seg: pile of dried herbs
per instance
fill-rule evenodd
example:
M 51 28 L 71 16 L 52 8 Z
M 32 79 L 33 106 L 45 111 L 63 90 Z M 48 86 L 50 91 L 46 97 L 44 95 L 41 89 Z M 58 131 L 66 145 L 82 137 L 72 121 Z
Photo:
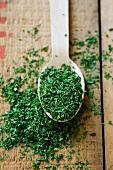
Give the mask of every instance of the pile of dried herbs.
M 74 60 L 79 60 L 81 67 L 85 73 L 86 88 L 86 96 L 82 108 L 79 113 L 75 118 L 68 122 L 62 123 L 55 122 L 48 117 L 44 112 L 39 101 L 37 92 L 37 88 L 39 74 L 39 70 L 40 66 L 44 63 L 44 57 L 40 55 L 41 51 L 47 52 L 48 47 L 44 47 L 39 49 L 35 49 L 34 47 L 30 48 L 23 57 L 23 64 L 19 68 L 14 61 L 15 66 L 13 66 L 15 77 L 9 77 L 6 82 L 0 75 L 0 80 L 1 96 L 3 97 L 4 101 L 9 103 L 10 109 L 1 115 L 0 124 L 0 146 L 8 150 L 15 146 L 22 146 L 23 149 L 21 159 L 30 151 L 32 151 L 32 153 L 28 155 L 28 159 L 32 161 L 32 167 L 28 168 L 36 170 L 42 167 L 41 162 L 47 162 L 47 165 L 43 164 L 43 168 L 47 169 L 56 170 L 59 165 L 61 159 L 67 159 L 65 164 L 63 165 L 63 169 L 66 170 L 71 169 L 69 170 L 76 169 L 89 170 L 88 166 L 89 162 L 88 162 L 87 158 L 84 158 L 84 162 L 79 159 L 80 154 L 80 150 L 75 146 L 74 151 L 70 148 L 76 144 L 73 144 L 73 139 L 76 139 L 76 142 L 80 142 L 81 140 L 86 138 L 88 132 L 85 125 L 85 121 L 90 117 L 93 112 L 95 116 L 101 113 L 100 100 L 96 97 L 94 89 L 99 88 L 99 67 L 96 62 L 99 60 L 98 47 L 98 31 L 95 36 L 90 35 L 83 41 L 74 38 L 70 45 L 76 47 L 77 51 L 69 56 Z M 110 55 L 112 54 L 113 50 L 109 47 L 107 52 L 103 51 L 103 60 L 108 60 Z M 28 31 L 31 37 L 38 41 L 36 35 L 38 31 L 38 27 L 34 27 L 32 32 Z M 71 150 L 67 150 L 66 156 L 62 154 L 62 148 L 67 148 L 69 145 L 70 149 Z M 106 69 L 105 78 L 112 78 Z M 70 162 L 74 156 L 76 157 L 76 161 L 70 165 Z M 4 155 L 0 155 L 0 161 L 5 160 Z M 95 131 L 89 136 L 96 136 Z M 87 112 L 88 115 L 84 116 L 84 112 Z M 38 159 L 33 157 L 38 154 Z M 82 127 L 82 134 L 79 132 Z M 86 106 L 86 101 L 90 105 Z M 109 62 L 113 61 L 111 58 Z M 68 164 L 69 161 L 70 167 Z M 55 162 L 52 161 L 55 160 Z
M 58 120 L 62 121 L 71 119 L 75 114 L 82 101 L 82 96 L 83 92 L 81 82 L 81 78 L 76 72 L 71 70 L 70 66 L 63 64 L 61 67 L 61 68 L 56 69 L 55 67 L 47 68 L 41 73 L 40 80 L 41 78 L 40 87 L 40 98 L 42 106 L 52 117 L 55 120 L 60 121 Z
M 48 117 L 44 112 L 41 106 L 38 98 L 37 89 L 37 82 L 36 80 L 38 75 L 37 70 L 35 73 L 35 67 L 31 64 L 30 66 L 33 70 L 27 68 L 31 60 L 27 59 L 27 63 L 25 68 L 25 62 L 24 64 L 25 70 L 25 75 L 23 78 L 20 76 L 16 76 L 15 78 L 11 77 L 7 79 L 7 83 L 3 84 L 1 90 L 2 95 L 5 99 L 5 101 L 9 102 L 10 106 L 10 110 L 9 110 L 2 114 L 2 118 L 3 124 L 1 121 L 0 131 L 1 139 L 0 146 L 5 148 L 7 150 L 24 142 L 24 148 L 29 147 L 32 151 L 32 156 L 38 153 L 39 157 L 34 161 L 32 166 L 34 170 L 38 169 L 41 163 L 45 161 L 49 163 L 49 160 L 56 160 L 56 166 L 48 166 L 44 168 L 52 167 L 55 170 L 58 163 L 63 156 L 62 154 L 55 156 L 55 152 L 64 147 L 64 144 L 68 145 L 72 145 L 72 141 L 68 141 L 72 134 L 76 137 L 80 129 L 79 123 L 81 122 L 80 118 L 82 113 L 75 119 L 70 122 L 64 123 L 59 123 L 55 122 Z M 22 67 L 20 68 L 14 68 L 14 71 L 21 72 Z M 37 62 L 42 59 L 37 58 Z M 3 81 L 1 78 L 1 84 Z M 25 84 L 28 87 L 24 87 Z M 25 60 L 25 55 L 24 58 Z
M 76 118 L 70 121 L 71 122 L 61 123 L 55 122 L 48 117 L 44 112 L 41 106 L 38 96 L 37 92 L 38 86 L 39 68 L 44 62 L 44 57 L 40 55 L 40 51 L 47 52 L 48 47 L 41 47 L 40 49 L 36 49 L 32 47 L 20 58 L 17 60 L 21 60 L 22 65 L 19 68 L 17 63 L 13 59 L 14 66 L 13 66 L 15 77 L 9 77 L 5 82 L 1 75 L 0 80 L 0 87 L 1 97 L 3 98 L 4 102 L 8 102 L 10 106 L 10 109 L 1 115 L 0 124 L 0 146 L 8 150 L 14 147 L 21 146 L 21 144 L 24 149 L 21 154 L 22 154 L 21 158 L 24 158 L 26 154 L 31 150 L 33 154 L 28 155 L 28 159 L 32 161 L 32 165 L 31 169 L 37 170 L 40 166 L 41 162 L 46 162 L 50 165 L 45 166 L 45 169 L 51 169 L 55 170 L 59 164 L 60 160 L 65 157 L 61 152 L 58 154 L 59 149 L 69 146 L 71 147 L 73 143 L 71 139 L 71 135 L 75 136 L 77 141 L 81 141 L 77 136 L 80 130 L 80 126 L 82 125 L 84 130 L 84 124 L 85 120 L 81 120 L 81 116 L 83 113 L 83 109 Z M 87 167 L 88 161 L 82 163 L 78 160 L 72 167 L 77 167 L 81 166 L 83 167 Z M 36 39 L 36 37 L 34 34 L 34 27 L 33 29 L 33 33 L 27 32 Z M 87 134 L 83 132 L 81 138 L 85 138 Z M 69 152 L 67 159 L 72 159 L 71 154 Z M 68 169 L 68 164 L 64 164 L 64 169 Z M 0 159 L 2 160 L 6 159 L 1 154 Z M 39 155 L 37 159 L 34 158 L 35 155 Z M 54 160 L 56 161 L 53 164 L 50 162 Z M 66 68 L 67 72 L 69 68 Z M 82 95 L 82 89 L 81 92 Z

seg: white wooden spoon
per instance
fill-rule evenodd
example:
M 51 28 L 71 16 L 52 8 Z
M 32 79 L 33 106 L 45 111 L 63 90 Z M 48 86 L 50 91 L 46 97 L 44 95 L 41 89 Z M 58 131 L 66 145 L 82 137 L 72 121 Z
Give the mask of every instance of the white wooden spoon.
M 76 72 L 81 78 L 81 85 L 84 92 L 85 90 L 85 85 L 84 78 L 81 71 L 77 65 L 69 58 L 69 4 L 68 0 L 50 0 L 50 13 L 51 29 L 51 33 L 52 51 L 52 57 L 51 59 L 45 66 L 42 70 L 42 72 L 47 68 L 49 68 L 53 66 L 57 68 L 60 68 L 62 64 L 70 65 L 72 70 Z M 38 83 L 38 94 L 40 100 L 40 82 L 41 80 L 39 76 Z M 81 106 L 81 104 L 80 104 L 76 113 L 73 113 L 73 117 L 71 119 L 77 114 Z M 46 111 L 44 108 L 45 113 L 52 119 L 54 120 L 51 115 L 50 113 L 46 112 Z M 59 119 L 59 122 L 64 122 L 69 120 L 61 121 Z M 84 98 L 84 94 L 83 92 L 82 98 Z M 41 100 L 40 101 L 41 103 Z

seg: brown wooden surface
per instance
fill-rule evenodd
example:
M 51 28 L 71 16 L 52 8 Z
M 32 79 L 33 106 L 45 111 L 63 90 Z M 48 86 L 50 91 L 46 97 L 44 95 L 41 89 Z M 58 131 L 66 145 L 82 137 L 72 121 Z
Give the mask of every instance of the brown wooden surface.
M 0 60 L 0 71 L 4 77 L 8 77 L 9 75 L 13 75 L 12 70 L 8 73 L 6 71 L 8 67 L 12 66 L 12 59 L 17 60 L 17 56 L 21 55 L 22 52 L 32 46 L 32 40 L 28 36 L 28 35 L 23 33 L 22 30 L 28 30 L 34 26 L 38 23 L 41 23 L 39 34 L 40 39 L 39 43 L 35 42 L 35 46 L 39 46 L 41 43 L 44 47 L 48 45 L 51 50 L 51 39 L 50 28 L 49 5 L 49 0 L 12 0 L 7 1 L 7 8 L 0 9 L 0 16 L 5 16 L 8 18 L 4 24 L 0 24 L 0 31 L 5 31 L 7 35 L 5 38 L 0 38 L 0 46 L 5 46 L 5 58 Z M 98 0 L 70 0 L 70 39 L 77 37 L 83 40 L 87 35 L 87 31 L 90 30 L 93 32 L 94 30 L 98 30 Z M 90 119 L 87 120 L 86 126 L 88 133 L 87 138 L 78 143 L 75 142 L 75 146 L 74 149 L 76 149 L 76 145 L 80 150 L 84 149 L 80 154 L 84 155 L 89 162 L 89 167 L 93 170 L 102 170 L 103 168 L 102 142 L 101 116 L 102 115 L 95 116 L 92 114 Z M 19 147 L 17 150 L 13 149 L 7 152 L 10 156 L 0 163 L 0 170 L 25 170 L 26 168 L 31 166 L 31 162 L 26 159 L 28 158 L 20 159 L 20 154 L 18 153 Z M 1 109 L 1 113 L 8 109 L 8 105 L 0 105 Z M 96 91 L 96 95 L 100 100 L 100 89 Z M 97 134 L 94 138 L 89 135 L 94 132 Z M 64 162 L 62 164 L 57 170 L 63 170 L 63 166 Z M 77 49 L 70 48 L 70 52 Z M 0 152 L 2 153 L 3 149 L 1 148 Z M 24 40 L 18 41 L 19 38 Z M 66 149 L 63 150 L 65 155 Z M 12 37 L 8 35 L 12 33 Z M 45 60 L 47 61 L 48 59 L 46 56 Z M 41 168 L 43 170 L 43 164 Z M 69 163 L 72 164 L 72 162 Z
M 112 79 L 106 80 L 104 77 L 104 72 L 106 71 L 113 70 L 113 66 L 111 69 L 108 69 L 109 66 L 111 66 L 110 62 L 106 61 L 108 62 L 103 62 L 103 66 L 105 64 L 107 65 L 107 69 L 104 69 L 103 67 L 103 83 L 104 101 L 104 115 L 105 127 L 104 125 L 105 131 L 105 152 L 106 166 L 106 170 L 113 170 L 113 125 L 108 124 L 108 121 L 112 121 L 113 122 L 113 87 L 111 80 Z M 112 42 L 113 36 L 113 31 L 109 31 L 109 28 L 113 28 L 113 0 L 107 0 L 109 1 L 103 0 L 101 2 L 101 16 L 102 22 L 101 20 L 102 28 L 102 48 L 103 50 L 107 50 L 108 49 L 108 45 L 111 44 L 113 47 L 113 40 Z M 113 55 L 112 55 L 108 57 L 111 58 L 113 58 Z M 113 72 L 109 73 L 113 76 Z M 107 35 L 109 36 L 106 36 Z

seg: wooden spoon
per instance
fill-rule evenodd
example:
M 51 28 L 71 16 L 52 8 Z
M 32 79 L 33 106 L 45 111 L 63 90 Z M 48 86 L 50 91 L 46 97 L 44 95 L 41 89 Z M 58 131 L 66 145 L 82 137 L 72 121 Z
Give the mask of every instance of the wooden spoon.
M 85 88 L 84 78 L 81 71 L 77 65 L 69 58 L 69 4 L 68 0 L 50 0 L 50 11 L 51 29 L 51 33 L 52 51 L 52 58 L 45 66 L 42 70 L 42 72 L 47 68 L 49 68 L 53 66 L 57 68 L 60 68 L 62 64 L 70 65 L 72 70 L 76 72 L 81 78 L 81 85 L 84 92 Z M 38 83 L 38 94 L 40 100 L 40 82 L 41 80 L 39 76 Z M 46 112 L 46 111 L 44 108 L 45 113 L 52 119 L 53 119 L 50 113 Z M 77 114 L 81 106 L 81 103 L 78 109 L 71 119 Z M 59 119 L 59 122 L 64 122 L 69 120 L 61 121 Z M 84 94 L 83 93 L 82 98 L 84 98 Z M 41 100 L 40 101 L 41 103 Z

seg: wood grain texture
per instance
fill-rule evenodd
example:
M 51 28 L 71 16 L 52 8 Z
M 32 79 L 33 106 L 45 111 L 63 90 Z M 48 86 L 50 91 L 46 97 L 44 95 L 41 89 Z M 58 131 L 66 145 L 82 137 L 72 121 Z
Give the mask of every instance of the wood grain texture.
M 105 127 L 104 125 L 105 131 L 105 154 L 106 166 L 106 170 L 113 170 L 113 126 L 109 124 L 108 125 L 108 121 L 112 121 L 113 123 L 113 87 L 111 79 L 106 80 L 106 79 L 104 76 L 104 72 L 108 72 L 113 70 L 113 67 L 111 68 L 108 67 L 112 65 L 108 60 L 103 62 L 103 66 L 106 65 L 105 69 L 104 67 L 103 70 L 103 80 L 104 104 L 104 115 Z M 101 15 L 102 33 L 102 50 L 107 50 L 109 45 L 113 46 L 113 40 L 112 42 L 113 36 L 113 31 L 109 31 L 109 28 L 113 28 L 113 0 L 108 0 L 106 4 L 106 2 L 107 1 L 103 0 L 101 2 Z M 113 55 L 112 55 L 108 57 L 113 59 Z M 113 72 L 110 72 L 111 76 L 113 76 Z
M 9 72 L 7 72 L 7 68 L 13 65 L 11 60 L 14 59 L 16 62 L 18 57 L 34 43 L 35 48 L 41 46 L 39 45 L 45 46 L 49 46 L 51 52 L 51 42 L 50 21 L 49 4 L 49 0 L 18 0 L 9 0 L 7 4 L 7 8 L 1 10 L 0 16 L 6 16 L 7 18 L 6 22 L 0 25 L 0 31 L 6 31 L 7 34 L 5 38 L 0 39 L 0 45 L 5 45 L 5 58 L 0 61 L 0 71 L 2 75 L 6 78 L 10 75 L 14 76 L 12 70 Z M 98 0 L 69 0 L 70 10 L 70 29 L 69 27 L 70 33 L 70 40 L 76 37 L 80 39 L 84 39 L 88 35 L 87 32 L 89 30 L 93 31 L 98 29 Z M 75 137 L 75 145 L 73 149 L 79 148 L 81 151 L 81 156 L 83 160 L 83 155 L 89 162 L 89 167 L 92 170 L 103 170 L 102 147 L 102 138 L 101 119 L 101 115 L 95 116 L 91 115 L 90 119 L 88 119 L 86 123 L 86 127 L 88 132 L 87 138 L 82 140 L 78 144 Z M 20 159 L 19 148 L 15 149 L 17 150 L 13 149 L 5 153 L 10 156 L 0 163 L 0 170 L 24 170 L 27 168 L 31 167 L 31 162 L 25 157 L 24 159 Z M 42 25 L 39 29 L 39 33 L 40 41 L 35 43 L 29 38 L 27 34 L 22 31 L 23 30 L 27 31 L 38 23 Z M 9 108 L 9 106 L 0 104 L 1 112 L 2 113 Z M 60 167 L 59 165 L 58 170 L 64 170 L 63 165 L 68 162 L 62 161 Z M 100 88 L 96 92 L 96 97 L 100 100 Z M 74 47 L 70 47 L 70 53 L 78 49 Z M 89 135 L 94 132 L 97 134 L 94 138 Z M 46 64 L 49 58 L 50 57 L 45 57 Z M 64 155 L 67 151 L 66 147 L 63 151 Z M 76 158 L 73 158 L 72 162 L 68 163 L 71 165 Z M 4 152 L 2 148 L 0 148 L 0 153 Z M 41 170 L 44 169 L 44 165 L 42 165 Z M 22 38 L 22 41 L 17 40 Z M 12 37 L 7 36 L 10 34 Z M 76 63 L 79 65 L 81 63 Z M 17 63 L 20 64 L 22 63 Z

